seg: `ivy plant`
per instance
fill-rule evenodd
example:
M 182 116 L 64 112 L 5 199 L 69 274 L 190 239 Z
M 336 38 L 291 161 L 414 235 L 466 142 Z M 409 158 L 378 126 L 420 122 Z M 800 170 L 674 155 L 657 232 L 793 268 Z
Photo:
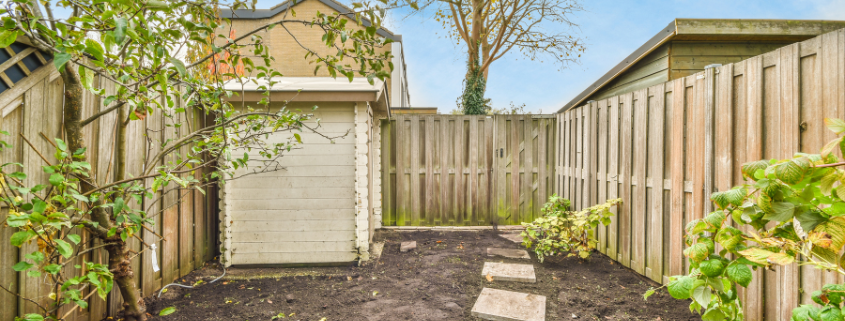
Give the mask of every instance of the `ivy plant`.
M 611 208 L 622 201 L 621 199 L 610 200 L 605 203 L 586 208 L 580 211 L 574 211 L 570 209 L 571 204 L 569 200 L 553 194 L 541 210 L 542 216 L 529 223 L 521 223 L 526 228 L 521 234 L 523 238 L 523 245 L 529 248 L 533 248 L 539 260 L 543 262 L 545 257 L 558 255 L 577 256 L 585 260 L 589 258 L 592 251 L 596 249 L 597 241 L 595 237 L 596 228 L 600 225 L 605 226 L 610 224 L 612 215 Z
M 688 274 L 671 277 L 666 287 L 673 297 L 679 299 L 692 299 L 690 309 L 701 314 L 703 320 L 743 320 L 742 302 L 737 298 L 738 287 L 748 287 L 753 278 L 752 270 L 770 269 L 774 266 L 796 264 L 845 275 L 845 258 L 842 254 L 845 243 L 845 172 L 841 168 L 845 163 L 841 155 L 845 154 L 845 121 L 838 119 L 825 119 L 826 126 L 839 136 L 826 144 L 818 154 L 796 153 L 793 158 L 752 161 L 740 166 L 747 183 L 711 195 L 710 200 L 719 208 L 702 219 L 689 222 L 685 229 L 685 255 L 689 262 Z M 843 320 L 842 305 L 845 294 L 845 286 L 841 284 L 827 284 L 810 294 L 816 305 L 802 305 L 794 309 L 792 319 L 797 321 L 814 320 L 818 321 Z M 649 289 L 644 298 L 654 293 L 655 289 Z

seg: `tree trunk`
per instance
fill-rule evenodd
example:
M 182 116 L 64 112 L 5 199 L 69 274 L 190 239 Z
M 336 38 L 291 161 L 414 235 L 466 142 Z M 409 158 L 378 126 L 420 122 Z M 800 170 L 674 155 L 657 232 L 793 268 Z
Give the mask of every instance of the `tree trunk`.
M 120 239 L 119 233 L 110 237 L 96 230 L 86 229 L 94 235 L 98 237 L 105 243 L 118 243 L 106 248 L 109 254 L 109 270 L 114 273 L 114 280 L 124 300 L 124 306 L 127 321 L 139 321 L 146 320 L 145 307 L 133 278 L 133 274 L 127 254 L 127 244 Z M 79 76 L 74 70 L 69 62 L 61 73 L 65 88 L 65 102 L 63 107 L 65 135 L 69 154 L 86 147 L 82 131 L 82 98 L 85 90 L 80 81 Z M 113 226 L 109 213 L 102 208 L 99 207 L 92 211 L 91 219 L 107 230 Z M 80 178 L 80 186 L 83 193 L 93 190 L 95 186 L 85 178 Z M 125 147 L 118 147 L 118 150 L 125 153 Z M 125 137 L 118 142 L 125 145 Z M 84 161 L 86 157 L 83 156 L 79 161 Z
M 118 240 L 109 240 L 119 244 L 106 247 L 109 254 L 109 269 L 114 273 L 114 282 L 119 290 L 124 301 L 123 305 L 124 309 L 124 317 L 126 321 L 142 321 L 146 320 L 146 309 L 145 304 L 139 293 L 137 286 L 133 277 L 133 273 L 128 256 L 127 246 L 125 242 L 121 242 L 118 236 Z
M 486 114 L 484 96 L 486 88 L 486 79 L 481 69 L 479 60 L 477 54 L 468 58 L 467 72 L 464 84 L 464 90 L 462 96 L 462 109 L 464 114 L 469 115 L 481 115 Z

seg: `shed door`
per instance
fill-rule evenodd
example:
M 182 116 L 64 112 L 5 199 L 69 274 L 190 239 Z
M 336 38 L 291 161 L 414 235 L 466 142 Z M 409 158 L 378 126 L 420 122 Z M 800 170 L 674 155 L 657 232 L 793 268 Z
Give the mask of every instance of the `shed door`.
M 231 195 L 226 195 L 232 221 L 232 265 L 350 262 L 356 260 L 355 237 L 355 167 L 354 104 L 326 106 L 322 103 L 314 115 L 321 119 L 319 131 L 325 135 L 335 137 L 348 133 L 345 137 L 336 139 L 334 143 L 316 134 L 308 132 L 300 133 L 303 143 L 300 148 L 287 153 L 278 161 L 285 169 L 277 171 L 247 176 L 230 182 Z M 291 133 L 277 133 L 268 140 L 278 142 L 285 141 Z M 258 151 L 253 150 L 250 154 L 250 159 L 259 159 Z

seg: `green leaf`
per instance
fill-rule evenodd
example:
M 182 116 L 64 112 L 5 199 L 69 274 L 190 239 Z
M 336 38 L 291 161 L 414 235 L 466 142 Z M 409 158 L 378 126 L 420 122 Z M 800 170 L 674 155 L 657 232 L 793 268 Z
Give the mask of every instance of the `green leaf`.
M 123 198 L 121 197 L 116 197 L 114 203 L 113 207 L 113 211 L 114 215 L 117 215 L 121 213 L 125 207 L 125 202 Z
M 18 34 L 16 30 L 6 30 L 1 33 L 0 34 L 0 49 L 5 48 L 14 43 L 16 39 Z
M 690 299 L 690 291 L 694 282 L 694 279 L 688 276 L 682 276 L 675 280 L 670 282 L 667 286 L 668 291 L 673 298 L 681 300 Z
M 712 299 L 712 292 L 710 288 L 706 286 L 701 286 L 696 288 L 692 292 L 692 298 L 703 307 L 707 307 Z
M 725 268 L 724 263 L 719 259 L 711 259 L 701 262 L 699 268 L 701 272 L 705 275 L 709 277 L 715 277 L 719 276 L 723 273 Z
M 815 210 L 811 209 L 812 210 L 807 210 L 801 211 L 794 216 L 799 221 L 801 228 L 805 231 L 811 231 L 819 224 L 825 220 L 823 216 Z
M 122 45 L 124 41 L 126 33 L 126 29 L 128 22 L 125 17 L 119 17 L 115 19 L 115 27 L 113 32 L 114 40 L 118 45 Z
M 76 234 L 71 234 L 67 235 L 67 237 L 69 240 L 75 244 L 79 244 L 81 241 L 81 236 L 80 236 Z
M 819 316 L 821 321 L 842 321 L 843 317 L 839 308 L 835 306 L 826 306 L 820 311 Z
M 19 231 L 13 234 L 10 240 L 11 244 L 14 246 L 19 247 L 33 238 L 37 236 L 37 235 L 34 231 L 30 230 L 25 230 L 27 231 Z
M 47 272 L 54 275 L 58 273 L 61 269 L 61 265 L 55 264 L 50 264 L 46 266 L 45 265 L 44 270 Z
M 707 321 L 722 321 L 726 319 L 725 315 L 718 306 L 716 306 L 709 308 L 702 316 L 702 320 Z
M 795 212 L 795 204 L 788 202 L 772 202 L 770 211 L 763 218 L 770 221 L 776 221 L 783 222 L 791 220 L 794 216 Z
M 651 288 L 645 292 L 643 296 L 644 300 L 646 300 L 652 295 L 655 293 L 655 289 L 653 288 Z
M 818 307 L 811 305 L 802 305 L 792 310 L 792 321 L 809 321 L 817 319 L 820 312 L 820 310 Z
M 65 179 L 63 175 L 59 173 L 54 173 L 50 175 L 49 182 L 54 186 L 59 186 L 64 180 Z
M 56 143 L 58 148 L 62 151 L 67 152 L 67 144 L 62 140 L 58 138 L 55 138 Z
M 845 285 L 841 284 L 825 284 L 822 289 L 823 293 L 826 293 L 829 301 L 833 304 L 839 306 L 845 299 Z
M 302 142 L 301 137 L 298 133 L 294 133 L 294 136 L 297 141 L 297 142 L 301 144 Z
M 828 247 L 837 253 L 845 244 L 845 217 L 841 216 L 836 216 L 827 221 L 818 225 L 813 231 L 827 233 L 832 241 L 831 247 Z
M 60 72 L 64 72 L 67 62 L 71 60 L 72 56 L 68 53 L 62 52 L 63 53 L 58 53 L 54 55 L 54 59 L 53 60 L 54 65 Z
M 174 65 L 178 72 L 181 76 L 185 76 L 187 73 L 186 68 L 183 62 L 173 57 L 168 57 L 168 61 L 172 64 Z
M 744 176 L 748 178 L 756 181 L 755 176 L 756 171 L 761 170 L 765 170 L 769 165 L 768 161 L 764 160 L 758 160 L 760 161 L 749 162 L 742 165 L 741 169 Z
M 691 247 L 687 249 L 689 251 L 687 256 L 694 261 L 699 262 L 705 260 L 709 254 L 708 246 L 703 243 L 695 243 Z
M 97 42 L 90 38 L 88 38 L 85 42 L 85 52 L 91 54 L 96 60 L 100 61 L 104 61 L 104 57 L 103 50 L 102 46 Z
M 73 249 L 71 245 L 65 241 L 56 239 L 57 240 L 54 240 L 56 244 L 56 248 L 59 253 L 66 258 L 69 258 L 73 253 Z
M 33 264 L 23 261 L 20 261 L 13 266 L 13 269 L 18 272 L 26 271 L 27 270 L 34 266 Z
M 25 173 L 21 172 L 16 172 L 12 173 L 7 175 L 7 176 L 20 180 L 25 180 L 27 176 Z
M 44 320 L 43 316 L 42 316 L 38 314 L 28 314 L 26 315 L 25 315 L 23 320 L 26 321 L 42 321 Z
M 751 269 L 747 265 L 735 262 L 729 265 L 726 270 L 726 275 L 731 281 L 736 283 L 744 287 L 748 287 L 748 286 L 752 280 L 753 276 Z
M 834 118 L 825 118 L 824 121 L 825 124 L 829 129 L 837 134 L 842 134 L 845 130 L 845 123 L 842 119 Z
M 168 307 L 160 311 L 159 316 L 164 316 L 169 315 L 175 312 L 176 311 L 175 307 Z

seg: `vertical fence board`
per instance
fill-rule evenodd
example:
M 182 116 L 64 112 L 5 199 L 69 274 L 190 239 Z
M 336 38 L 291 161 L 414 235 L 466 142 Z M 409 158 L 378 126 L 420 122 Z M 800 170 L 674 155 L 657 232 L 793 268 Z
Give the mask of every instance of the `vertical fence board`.
M 633 135 L 632 131 L 633 127 L 633 93 L 620 96 L 621 104 L 620 108 L 621 112 L 620 147 L 621 152 L 619 153 L 621 176 L 620 174 L 621 193 L 620 197 L 630 201 L 621 203 L 619 211 L 619 245 L 618 250 L 619 260 L 624 266 L 631 267 L 631 244 L 632 236 L 631 221 L 633 206 L 632 195 L 632 182 L 633 170 L 632 166 L 633 144 Z
M 672 131 L 671 159 L 672 179 L 669 228 L 669 237 L 667 241 L 669 248 L 669 275 L 679 275 L 684 274 L 683 263 L 684 259 L 683 255 L 684 211 L 684 180 L 685 168 L 684 164 L 685 155 L 684 144 L 685 120 L 686 116 L 685 109 L 685 77 L 672 81 L 673 88 Z
M 608 199 L 607 192 L 608 185 L 607 180 L 608 179 L 607 166 L 608 137 L 607 132 L 608 104 L 607 100 L 603 100 L 598 103 L 598 140 L 596 144 L 597 155 L 597 167 L 595 171 L 597 174 L 597 202 L 603 202 Z M 607 239 L 608 227 L 600 225 L 597 232 L 598 242 L 598 248 L 601 253 L 607 254 L 608 239 Z
M 609 130 L 608 137 L 609 141 L 608 148 L 609 152 L 607 173 L 608 195 L 608 199 L 615 199 L 620 197 L 619 192 L 620 181 L 619 166 L 619 157 L 620 147 L 619 136 L 620 130 L 619 126 L 620 122 L 620 105 L 619 96 L 609 98 L 609 124 L 608 126 Z M 614 259 L 618 259 L 619 217 L 622 212 L 620 209 L 623 206 L 617 206 L 612 209 L 614 216 L 608 228 L 607 243 L 607 255 Z
M 648 210 L 648 241 L 646 245 L 648 256 L 647 266 L 652 271 L 647 276 L 657 282 L 662 282 L 663 274 L 663 233 L 664 229 L 663 222 L 664 166 L 664 127 L 665 105 L 664 101 L 665 93 L 664 84 L 653 87 L 654 94 L 648 105 L 648 143 L 648 153 L 649 171 L 652 182 L 651 198 Z

